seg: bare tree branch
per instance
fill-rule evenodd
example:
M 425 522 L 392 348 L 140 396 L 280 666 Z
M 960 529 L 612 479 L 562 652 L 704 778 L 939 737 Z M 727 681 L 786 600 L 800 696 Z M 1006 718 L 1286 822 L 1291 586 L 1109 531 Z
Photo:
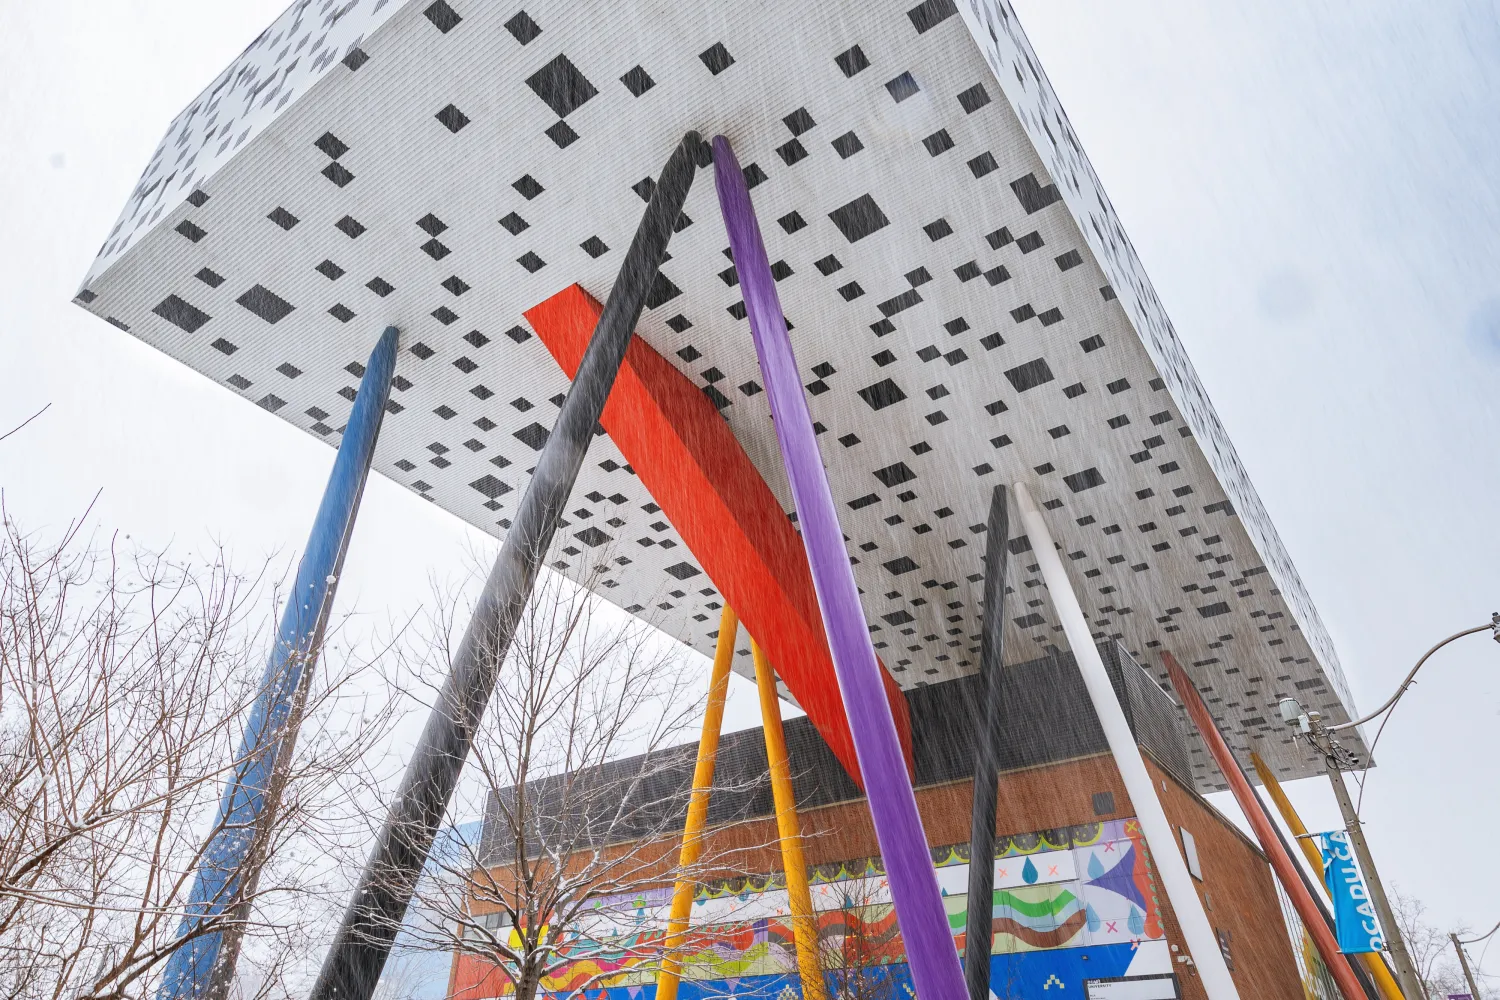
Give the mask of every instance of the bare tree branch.
M 182 943 L 179 928 L 206 842 L 217 830 L 220 792 L 242 744 L 244 723 L 261 685 L 264 625 L 263 574 L 247 577 L 231 572 L 220 550 L 200 565 L 84 539 L 84 517 L 69 523 L 58 542 L 46 543 L 17 527 L 0 502 L 0 994 L 24 1000 L 139 997 L 152 992 L 163 964 Z M 250 997 L 286 994 L 286 974 L 320 915 L 339 906 L 338 863 L 365 828 L 358 804 L 373 799 L 384 758 L 376 751 L 391 726 L 396 704 L 386 691 L 370 687 L 365 664 L 350 660 L 324 665 L 306 696 L 298 745 L 280 779 L 286 792 L 256 854 L 264 866 L 258 883 L 232 879 L 241 888 L 222 917 L 203 922 L 191 934 L 199 937 L 242 924 L 257 954 Z
M 52 404 L 49 402 L 36 412 L 16 426 L 0 435 L 0 442 L 2 442 L 26 427 L 26 426 L 46 412 Z
M 547 573 L 522 617 L 467 766 L 486 797 L 482 837 L 453 839 L 434 851 L 403 934 L 408 946 L 454 953 L 463 974 L 489 976 L 496 991 L 534 1000 L 540 991 L 574 993 L 598 985 L 651 980 L 664 956 L 667 899 L 678 876 L 700 881 L 735 871 L 743 850 L 710 850 L 688 871 L 677 862 L 703 705 L 683 692 L 700 690 L 682 656 L 648 627 L 611 609 L 574 582 Z M 440 615 L 431 623 L 433 656 L 443 667 L 409 664 L 406 674 L 440 678 L 451 654 L 454 619 Z M 433 605 L 451 609 L 453 602 L 439 598 Z

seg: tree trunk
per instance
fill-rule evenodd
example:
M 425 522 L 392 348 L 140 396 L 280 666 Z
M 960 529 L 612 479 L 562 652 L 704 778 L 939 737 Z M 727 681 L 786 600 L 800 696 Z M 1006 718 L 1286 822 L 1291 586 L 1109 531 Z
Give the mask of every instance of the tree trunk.
M 515 1000 L 535 1000 L 540 987 L 540 963 L 531 958 L 522 963 L 521 974 L 516 983 Z

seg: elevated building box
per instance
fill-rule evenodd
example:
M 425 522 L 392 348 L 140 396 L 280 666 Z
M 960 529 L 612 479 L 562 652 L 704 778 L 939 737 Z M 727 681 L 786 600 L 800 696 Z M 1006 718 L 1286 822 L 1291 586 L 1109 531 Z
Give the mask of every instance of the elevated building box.
M 1159 687 L 1158 652 L 1180 659 L 1243 765 L 1252 747 L 1283 780 L 1323 771 L 1275 720 L 1278 699 L 1294 694 L 1333 725 L 1358 717 L 1334 645 L 1008 0 L 762 0 L 756 4 L 457 0 L 297 0 L 175 118 L 79 286 L 76 304 L 321 442 L 339 444 L 379 331 L 400 331 L 372 470 L 502 542 L 513 533 L 567 401 L 605 394 L 571 390 L 597 311 L 634 274 L 645 304 L 602 412 L 567 501 L 545 564 L 700 653 L 713 648 L 726 604 L 768 653 L 786 691 L 811 717 L 785 727 L 814 868 L 875 855 L 847 713 L 805 556 L 770 395 L 805 402 L 798 466 L 825 476 L 824 541 L 848 551 L 844 637 L 869 635 L 899 739 L 910 737 L 917 801 L 951 907 L 967 838 L 982 634 L 1005 649 L 1000 819 L 1008 859 L 1059 851 L 1077 875 L 1068 901 L 1041 882 L 1017 884 L 1033 918 L 999 954 L 994 984 L 1076 982 L 1089 970 L 1164 967 L 1195 997 L 1194 971 L 1170 951 L 1178 921 L 1219 997 L 1235 995 L 1221 951 L 1248 999 L 1296 996 L 1277 905 L 1258 854 L 1199 797 L 1226 785 Z M 726 736 L 710 818 L 718 837 L 765 844 L 771 805 L 759 732 Z M 648 287 L 626 260 L 668 154 L 689 134 L 716 138 L 706 176 L 673 205 L 670 249 Z M 910 905 L 921 905 L 919 964 L 954 978 L 910 812 L 886 848 Z M 1010 487 L 1030 528 L 1009 538 L 1011 608 L 987 612 L 986 530 L 997 486 Z M 1202 880 L 1170 861 L 1160 871 L 1180 914 L 1155 893 L 1136 814 L 1162 859 L 1170 824 L 1191 830 Z M 796 357 L 772 380 L 751 338 L 757 316 L 779 314 L 794 331 Z M 694 763 L 689 747 L 652 792 L 657 810 L 677 809 Z M 753 265 L 726 245 L 758 213 L 764 245 Z M 349 946 L 336 966 L 377 974 L 385 952 Z M 771 851 L 745 861 L 745 876 L 777 869 Z M 1099 844 L 1133 851 L 1126 877 Z M 715 199 L 724 176 L 732 179 L 738 212 Z M 733 670 L 753 676 L 750 650 L 735 648 Z M 1099 641 L 1114 701 L 1087 647 Z M 1148 783 L 1125 730 L 1145 752 Z

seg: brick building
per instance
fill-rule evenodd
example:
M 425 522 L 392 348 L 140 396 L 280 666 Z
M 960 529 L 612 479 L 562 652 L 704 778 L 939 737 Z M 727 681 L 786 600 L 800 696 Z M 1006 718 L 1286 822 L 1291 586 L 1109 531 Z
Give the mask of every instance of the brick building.
M 1083 998 L 1090 979 L 1171 977 L 1183 998 L 1205 997 L 1164 893 L 1159 893 L 1147 848 L 1070 654 L 1054 652 L 1007 670 L 999 808 L 992 990 L 999 1000 L 1027 997 Z M 1118 644 L 1100 647 L 1242 998 L 1297 1000 L 1304 994 L 1272 875 L 1259 848 L 1191 787 L 1188 744 L 1176 704 Z M 724 734 L 710 814 L 711 850 L 734 859 L 733 868 L 700 890 L 693 920 L 706 958 L 688 967 L 681 996 L 780 996 L 797 982 L 780 866 L 762 730 Z M 894 919 L 880 887 L 880 853 L 865 800 L 809 722 L 800 717 L 785 724 L 805 849 L 824 943 L 847 934 L 853 909 L 871 939 Z M 977 699 L 973 677 L 917 688 L 909 694 L 918 801 L 958 949 L 962 950 Z M 506 988 L 478 958 L 455 956 L 451 992 L 464 1000 L 502 995 Z M 599 980 L 588 996 L 650 997 L 654 977 L 649 962 L 638 962 Z M 675 787 L 653 787 L 679 813 L 691 777 L 694 747 L 675 749 Z M 898 938 L 862 956 L 893 978 L 893 992 L 906 984 Z M 662 896 L 645 895 L 635 913 L 647 934 L 664 926 Z M 746 927 L 753 947 L 763 946 L 744 975 L 740 968 Z M 561 992 L 575 980 L 565 973 L 544 985 Z M 713 903 L 731 897 L 741 902 L 731 913 Z M 836 960 L 829 963 L 831 993 L 838 990 Z M 503 865 L 504 850 L 491 844 L 490 859 Z M 589 973 L 605 973 L 594 955 Z M 842 887 L 858 884 L 854 898 Z

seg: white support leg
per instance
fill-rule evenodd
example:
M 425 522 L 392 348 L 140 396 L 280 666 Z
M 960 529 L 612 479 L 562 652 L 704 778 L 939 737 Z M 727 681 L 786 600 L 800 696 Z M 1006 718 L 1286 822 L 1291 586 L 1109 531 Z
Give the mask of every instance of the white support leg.
M 1020 515 L 1055 610 L 1059 618 L 1151 852 L 1155 866 L 1209 1000 L 1238 1000 L 1238 993 L 1196 891 L 1173 832 L 1075 594 L 1040 510 L 1024 484 L 1016 483 L 1015 492 Z

